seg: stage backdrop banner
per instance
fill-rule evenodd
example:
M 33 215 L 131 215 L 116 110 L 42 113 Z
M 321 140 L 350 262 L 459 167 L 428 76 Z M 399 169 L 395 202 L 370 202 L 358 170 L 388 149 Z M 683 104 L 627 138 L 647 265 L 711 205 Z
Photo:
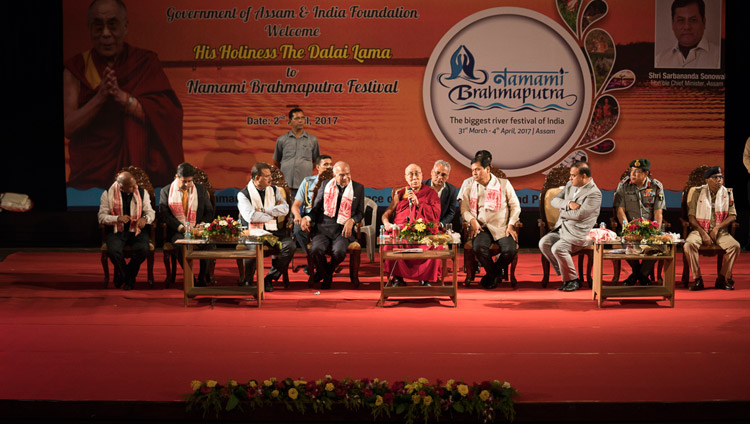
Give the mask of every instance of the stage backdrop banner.
M 63 0 L 63 51 L 67 69 L 80 78 L 79 109 L 94 97 L 105 65 L 90 54 L 95 36 L 107 31 L 122 35 L 130 55 L 111 64 L 123 91 L 130 87 L 146 114 L 142 120 L 127 115 L 129 106 L 110 100 L 88 121 L 69 134 L 66 115 L 66 161 L 68 208 L 96 208 L 102 191 L 110 186 L 119 167 L 132 164 L 147 170 L 157 191 L 171 182 L 176 164 L 184 160 L 204 170 L 217 191 L 219 207 L 235 207 L 237 191 L 249 182 L 251 165 L 259 161 L 271 163 L 276 139 L 291 129 L 287 114 L 292 107 L 302 107 L 306 116 L 305 130 L 318 138 L 320 152 L 350 163 L 353 179 L 367 186 L 366 194 L 383 207 L 389 203 L 392 188 L 405 184 L 403 170 L 411 162 L 421 165 L 426 179 L 435 160 L 447 160 L 452 166 L 450 182 L 458 186 L 470 175 L 469 162 L 477 150 L 490 150 L 494 166 L 507 173 L 525 208 L 536 208 L 547 170 L 583 159 L 590 161 L 594 179 L 604 193 L 603 208 L 611 207 L 613 192 L 632 159 L 649 158 L 653 176 L 665 185 L 668 208 L 678 208 L 682 189 L 691 170 L 702 165 L 723 165 L 725 82 L 724 58 L 725 6 L 721 0 L 705 0 L 704 24 L 685 29 L 679 13 L 673 19 L 670 0 L 605 1 L 601 0 L 423 0 L 392 3 L 376 1 L 233 1 L 127 2 L 127 25 L 89 22 L 89 0 Z M 682 56 L 676 46 L 693 36 L 701 51 Z

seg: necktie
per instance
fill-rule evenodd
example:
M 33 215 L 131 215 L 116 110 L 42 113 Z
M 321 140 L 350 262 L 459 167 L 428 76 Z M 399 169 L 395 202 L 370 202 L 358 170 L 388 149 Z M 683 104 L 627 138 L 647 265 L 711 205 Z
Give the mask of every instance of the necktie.
M 182 199 L 183 211 L 186 217 L 187 217 L 188 213 L 188 190 L 182 190 Z

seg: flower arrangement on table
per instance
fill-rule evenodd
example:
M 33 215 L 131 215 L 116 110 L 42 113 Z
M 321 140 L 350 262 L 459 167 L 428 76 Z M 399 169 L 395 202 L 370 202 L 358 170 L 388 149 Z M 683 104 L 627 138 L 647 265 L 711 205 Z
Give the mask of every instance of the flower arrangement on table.
M 226 216 L 219 216 L 210 223 L 205 226 L 202 232 L 208 236 L 209 240 L 220 241 L 237 241 L 241 232 L 241 222 L 232 218 L 232 217 L 228 215 Z
M 417 418 L 437 421 L 441 418 L 448 419 L 457 414 L 467 414 L 486 422 L 494 420 L 498 411 L 507 419 L 512 421 L 515 413 L 513 397 L 518 395 L 518 391 L 507 382 L 496 380 L 470 384 L 453 380 L 431 384 L 424 377 L 414 381 L 403 380 L 391 383 L 377 379 L 337 380 L 327 374 L 323 379 L 312 381 L 285 379 L 249 380 L 246 384 L 231 380 L 225 385 L 221 385 L 216 380 L 196 381 L 191 382 L 192 393 L 186 396 L 188 410 L 201 409 L 204 417 L 213 411 L 218 418 L 220 413 L 238 408 L 243 412 L 251 409 L 284 405 L 289 411 L 303 413 L 310 408 L 316 413 L 331 411 L 334 406 L 356 411 L 363 407 L 370 411 L 374 419 L 396 415 L 403 416 L 405 423 L 410 424 Z
M 406 223 L 400 230 L 400 237 L 416 243 L 431 245 L 443 245 L 452 242 L 452 236 L 441 231 L 439 222 L 429 222 L 425 221 L 421 218 Z
M 638 243 L 642 241 L 651 239 L 661 235 L 658 223 L 656 221 L 652 221 L 642 218 L 632 219 L 628 224 L 623 226 L 622 234 L 623 240 L 629 243 Z

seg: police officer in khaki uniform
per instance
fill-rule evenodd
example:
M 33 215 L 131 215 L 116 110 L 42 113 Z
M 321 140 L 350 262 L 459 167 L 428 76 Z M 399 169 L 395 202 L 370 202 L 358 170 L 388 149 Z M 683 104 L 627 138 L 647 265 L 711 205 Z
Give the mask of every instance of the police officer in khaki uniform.
M 615 193 L 613 203 L 618 220 L 629 222 L 634 219 L 642 218 L 657 222 L 661 229 L 665 205 L 663 184 L 650 176 L 650 162 L 647 158 L 633 160 L 629 165 L 630 174 L 619 183 Z M 644 286 L 652 283 L 649 276 L 653 271 L 656 261 L 649 261 L 628 260 L 631 270 L 631 275 L 624 281 L 624 285 L 633 285 L 637 282 Z

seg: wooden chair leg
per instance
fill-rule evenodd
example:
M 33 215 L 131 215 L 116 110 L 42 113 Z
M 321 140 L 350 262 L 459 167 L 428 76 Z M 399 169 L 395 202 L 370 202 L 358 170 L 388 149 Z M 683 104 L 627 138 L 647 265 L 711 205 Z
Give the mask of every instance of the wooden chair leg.
M 541 256 L 541 260 L 543 273 L 543 278 L 541 282 L 542 288 L 546 288 L 549 282 L 550 274 L 550 264 L 544 255 L 539 255 Z
M 621 270 L 621 261 L 619 260 L 614 260 L 612 261 L 613 267 L 613 277 L 611 281 L 612 284 L 616 284 L 619 282 L 619 278 Z
M 350 254 L 350 262 L 349 266 L 350 278 L 351 283 L 354 284 L 355 288 L 359 288 L 359 280 L 358 276 L 361 259 L 361 250 L 357 249 L 358 250 L 352 250 Z
M 106 251 L 102 251 L 101 258 L 101 262 L 103 269 L 104 277 L 104 281 L 103 281 L 105 290 L 108 286 L 109 280 L 108 259 L 108 255 Z
M 516 288 L 517 282 L 515 271 L 517 266 L 518 260 L 518 256 L 517 252 L 514 256 L 513 260 L 511 263 L 510 275 L 511 285 L 512 288 Z
M 241 258 L 236 260 L 238 270 L 239 278 L 239 283 L 241 284 L 245 282 L 245 269 L 244 262 Z
M 216 260 L 214 259 L 210 259 L 208 265 L 208 269 L 206 273 L 207 284 L 214 285 L 216 284 L 215 272 Z
M 685 288 L 687 288 L 689 284 L 689 267 L 686 255 L 683 249 L 683 267 L 682 278 L 682 282 Z
M 171 281 L 171 273 L 174 272 L 171 268 L 171 255 L 169 250 L 163 250 L 163 261 L 165 269 L 166 275 L 164 282 L 166 288 L 169 288 Z
M 311 287 L 310 288 L 314 285 L 315 281 L 315 265 L 312 256 L 308 254 L 306 257 L 307 265 L 309 274 L 308 279 L 308 287 Z
M 586 280 L 589 288 L 593 288 L 592 278 L 593 260 L 593 254 L 594 253 L 585 255 L 587 260 L 586 275 Z
M 154 288 L 154 257 L 155 255 L 154 250 L 150 250 L 148 254 L 147 261 L 147 283 L 149 288 Z
M 476 262 L 474 254 L 472 248 L 464 248 L 464 266 L 466 270 L 466 276 L 464 284 L 467 288 L 473 281 L 475 276 Z

